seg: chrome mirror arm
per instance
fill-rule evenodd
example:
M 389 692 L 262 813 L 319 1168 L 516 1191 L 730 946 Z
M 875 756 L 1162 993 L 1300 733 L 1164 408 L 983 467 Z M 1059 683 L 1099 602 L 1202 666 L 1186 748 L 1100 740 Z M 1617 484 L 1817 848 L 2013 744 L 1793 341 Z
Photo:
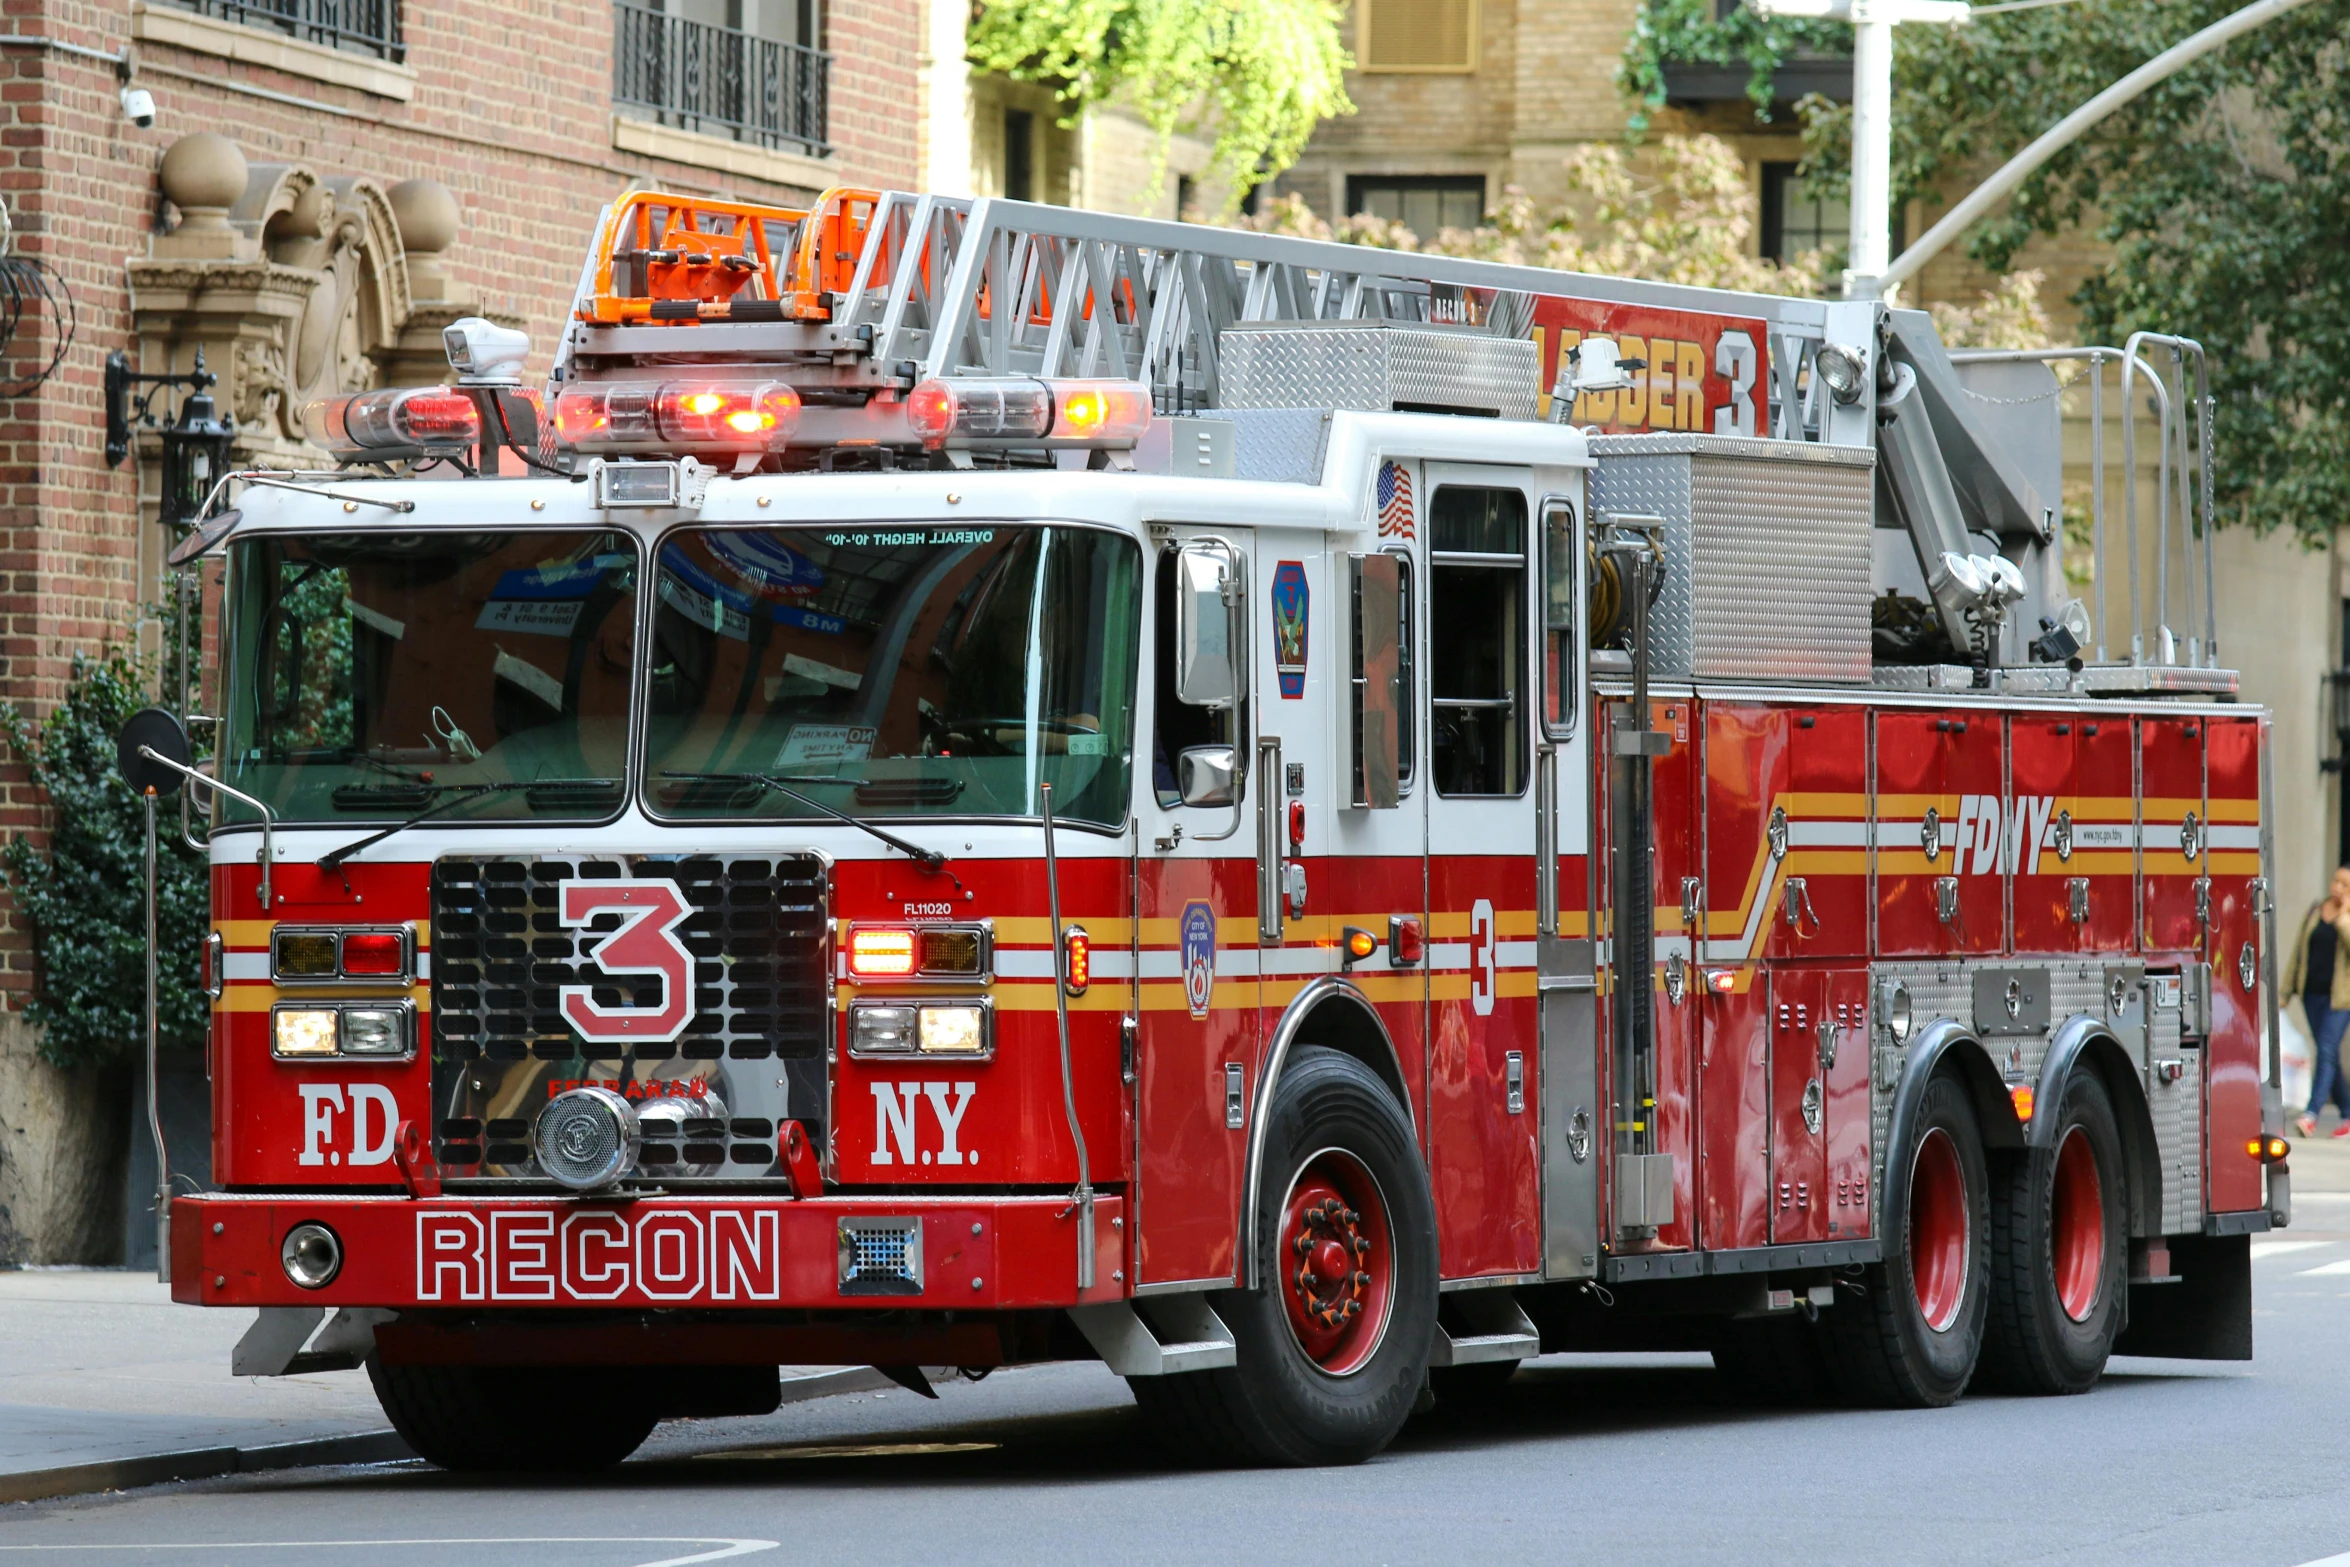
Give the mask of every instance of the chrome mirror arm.
M 274 840 L 275 812 L 263 802 L 196 769 L 159 754 L 151 747 L 143 745 L 138 750 L 142 758 L 175 772 L 192 782 L 224 794 L 257 810 L 262 816 L 263 845 L 260 854 L 261 872 L 259 894 L 264 911 L 271 906 L 271 874 L 275 863 Z

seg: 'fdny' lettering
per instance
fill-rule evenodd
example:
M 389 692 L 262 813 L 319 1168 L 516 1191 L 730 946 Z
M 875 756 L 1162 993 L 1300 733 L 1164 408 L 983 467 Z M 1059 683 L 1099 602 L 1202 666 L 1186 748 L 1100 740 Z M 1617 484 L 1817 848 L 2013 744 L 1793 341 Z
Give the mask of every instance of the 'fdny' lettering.
M 2041 850 L 2048 845 L 2048 825 L 2055 811 L 2053 795 L 2023 796 L 2009 801 L 1991 793 L 1962 795 L 1953 838 L 1953 870 L 1972 875 L 2003 874 L 2019 870 L 2038 875 Z
M 396 1097 L 390 1088 L 369 1083 L 307 1082 L 296 1085 L 302 1103 L 303 1143 L 296 1163 L 302 1166 L 375 1166 L 390 1162 L 399 1118 Z

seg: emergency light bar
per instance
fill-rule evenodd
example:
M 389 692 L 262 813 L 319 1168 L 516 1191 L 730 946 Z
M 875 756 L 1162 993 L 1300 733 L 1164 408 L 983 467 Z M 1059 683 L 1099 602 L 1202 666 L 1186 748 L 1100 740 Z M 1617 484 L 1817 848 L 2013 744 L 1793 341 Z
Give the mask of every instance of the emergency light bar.
M 1115 380 L 1044 380 L 1028 378 L 936 378 L 916 384 L 905 400 L 907 420 L 915 435 L 930 449 L 967 442 L 1000 443 L 1055 442 L 1108 447 L 1134 444 L 1147 429 L 1152 416 L 1151 392 L 1139 382 Z
M 796 390 L 779 382 L 731 383 L 704 381 L 676 381 L 663 383 L 602 383 L 567 386 L 556 397 L 553 413 L 556 435 L 563 443 L 583 452 L 708 451 L 756 452 L 782 448 L 798 426 L 802 405 Z
M 306 437 L 343 459 L 381 457 L 396 453 L 461 454 L 473 448 L 479 436 L 479 414 L 471 395 L 442 385 L 354 393 L 312 403 L 302 411 Z

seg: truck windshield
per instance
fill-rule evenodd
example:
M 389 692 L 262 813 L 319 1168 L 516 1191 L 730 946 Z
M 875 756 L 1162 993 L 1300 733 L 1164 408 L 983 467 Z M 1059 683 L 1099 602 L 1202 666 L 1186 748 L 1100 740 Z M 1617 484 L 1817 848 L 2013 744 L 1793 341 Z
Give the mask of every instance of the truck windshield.
M 254 537 L 232 547 L 219 776 L 296 821 L 403 820 L 433 809 L 433 820 L 603 818 L 623 802 L 636 615 L 637 545 L 626 535 L 601 531 L 480 533 L 373 533 Z M 251 814 L 225 797 L 221 809 L 235 820 Z
M 1069 526 L 904 524 L 852 528 L 693 529 L 669 536 L 658 553 L 644 788 L 648 807 L 667 817 L 814 816 L 809 800 L 860 816 L 1038 815 L 1041 783 L 1052 784 L 1055 815 L 1104 824 L 1122 823 L 1127 811 L 1139 611 L 1139 549 L 1129 537 Z

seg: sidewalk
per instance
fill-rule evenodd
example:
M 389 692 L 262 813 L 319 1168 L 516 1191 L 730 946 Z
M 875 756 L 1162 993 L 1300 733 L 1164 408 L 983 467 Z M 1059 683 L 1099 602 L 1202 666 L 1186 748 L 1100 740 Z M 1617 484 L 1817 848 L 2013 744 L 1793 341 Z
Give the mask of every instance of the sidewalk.
M 235 1377 L 229 1371 L 231 1348 L 255 1319 L 250 1310 L 211 1310 L 175 1305 L 151 1273 L 77 1269 L 0 1271 L 0 1504 L 246 1471 L 316 1464 L 381 1462 L 413 1456 L 385 1421 L 363 1370 L 274 1378 Z M 880 1373 L 864 1368 L 783 1367 L 786 1402 L 893 1386 Z
M 407 1456 L 406 1446 L 388 1431 L 363 1371 L 274 1379 L 232 1377 L 229 1350 L 254 1319 L 251 1312 L 177 1307 L 153 1274 L 98 1270 L 0 1271 L 0 1503 L 297 1463 L 372 1461 Z

